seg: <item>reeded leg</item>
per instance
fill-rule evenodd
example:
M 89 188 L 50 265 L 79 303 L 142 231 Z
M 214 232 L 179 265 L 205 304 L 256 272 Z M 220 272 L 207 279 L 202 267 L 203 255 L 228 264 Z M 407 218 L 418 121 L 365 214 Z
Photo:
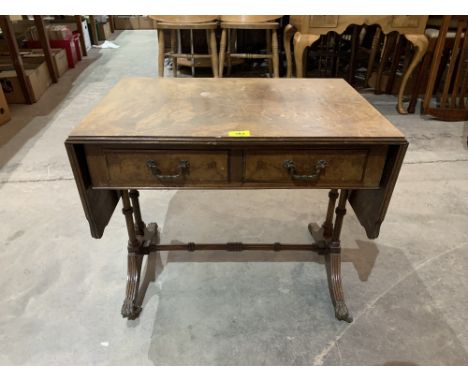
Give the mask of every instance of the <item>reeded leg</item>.
M 278 30 L 274 29 L 270 32 L 272 33 L 271 37 L 272 43 L 272 50 L 273 60 L 272 58 L 273 64 L 273 77 L 278 78 L 279 76 L 279 57 L 278 40 L 277 31 Z
M 158 71 L 159 77 L 164 77 L 164 62 L 165 56 L 164 35 L 164 31 L 160 29 L 158 31 Z
M 129 240 L 128 243 L 128 268 L 127 279 L 126 296 L 121 311 L 123 318 L 135 319 L 141 311 L 141 307 L 137 303 L 140 277 L 142 260 L 143 256 L 139 253 L 140 243 L 136 237 L 135 228 L 133 220 L 133 209 L 131 205 L 128 191 L 124 190 L 122 193 L 122 197 L 123 207 L 122 211 L 125 217 Z
M 415 48 L 415 52 L 412 60 L 408 68 L 404 74 L 401 82 L 398 94 L 397 107 L 398 112 L 402 114 L 407 114 L 408 112 L 404 109 L 403 102 L 403 97 L 407 82 L 412 73 L 417 65 L 422 59 L 427 50 L 428 46 L 428 38 L 424 34 L 416 35 L 406 34 L 405 36 L 407 40 L 411 42 Z
M 285 27 L 283 37 L 283 44 L 285 51 L 287 66 L 287 71 L 286 76 L 287 78 L 291 78 L 292 74 L 292 62 L 291 47 L 290 45 L 292 36 L 295 30 L 294 26 L 290 24 L 289 24 Z
M 219 77 L 223 77 L 224 64 L 226 47 L 226 29 L 222 29 L 220 44 L 219 66 Z
M 342 320 L 348 322 L 352 322 L 352 318 L 349 313 L 344 300 L 344 296 L 342 287 L 341 270 L 341 252 L 340 235 L 344 216 L 346 213 L 346 205 L 348 194 L 348 190 L 341 190 L 339 198 L 338 206 L 336 209 L 336 216 L 330 243 L 330 252 L 326 256 L 326 263 L 329 286 L 331 296 L 335 309 L 335 315 L 338 320 Z
M 294 53 L 296 69 L 296 78 L 303 78 L 305 73 L 305 62 L 304 52 L 307 47 L 311 45 L 320 38 L 320 35 L 304 35 L 297 31 L 294 36 Z

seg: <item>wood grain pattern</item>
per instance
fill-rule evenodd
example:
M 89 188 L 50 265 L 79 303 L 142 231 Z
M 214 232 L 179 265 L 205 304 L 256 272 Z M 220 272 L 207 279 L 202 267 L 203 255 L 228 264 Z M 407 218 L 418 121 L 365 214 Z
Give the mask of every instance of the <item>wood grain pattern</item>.
M 70 138 L 101 137 L 124 139 L 131 137 L 149 137 L 168 138 L 208 139 L 228 139 L 236 142 L 240 138 L 228 138 L 229 131 L 249 130 L 251 136 L 242 140 L 271 139 L 291 140 L 305 138 L 311 142 L 315 139 L 344 140 L 404 140 L 403 134 L 397 129 L 355 90 L 341 79 L 181 79 L 126 78 L 120 81 L 109 93 L 70 134 Z
M 304 174 L 313 173 L 315 164 L 320 160 L 327 160 L 327 166 L 316 180 L 305 182 L 310 186 L 325 186 L 329 188 L 340 187 L 359 187 L 365 185 L 371 187 L 379 187 L 386 151 L 382 150 L 380 156 L 375 156 L 369 161 L 369 150 L 338 150 L 306 150 L 284 151 L 256 151 L 246 154 L 245 161 L 245 182 L 255 182 L 301 183 L 305 181 L 293 181 L 290 175 L 283 166 L 284 160 L 292 160 L 296 164 L 298 172 Z M 376 167 L 375 171 L 366 171 L 366 167 L 372 167 L 375 159 L 379 162 Z
M 92 172 L 94 166 L 90 166 L 91 177 L 95 186 L 134 187 L 144 187 L 166 185 L 214 185 L 228 182 L 228 156 L 226 152 L 212 151 L 201 152 L 197 151 L 157 150 L 126 151 L 120 150 L 104 151 L 107 168 L 106 174 L 102 177 L 100 172 Z M 186 175 L 180 179 L 163 181 L 155 177 L 146 164 L 150 160 L 154 160 L 163 175 L 177 174 L 179 162 L 184 159 L 189 162 L 190 169 Z

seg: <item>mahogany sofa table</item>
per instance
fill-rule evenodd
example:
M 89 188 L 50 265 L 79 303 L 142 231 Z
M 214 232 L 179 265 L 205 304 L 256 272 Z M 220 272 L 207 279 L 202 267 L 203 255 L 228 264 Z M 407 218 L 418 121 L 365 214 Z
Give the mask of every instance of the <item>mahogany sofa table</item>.
M 92 237 L 100 239 L 121 197 L 128 233 L 128 270 L 126 295 L 122 309 L 122 316 L 133 319 L 142 311 L 137 303 L 143 255 L 160 250 L 194 251 L 199 250 L 299 250 L 314 251 L 325 256 L 330 293 L 337 319 L 352 321 L 344 300 L 341 279 L 340 233 L 348 201 L 370 239 L 378 237 L 408 144 L 403 134 L 342 79 L 175 79 L 127 78 L 120 81 L 101 102 L 71 133 L 65 143 Z M 143 224 L 138 198 L 138 189 L 226 189 L 321 188 L 330 189 L 327 214 L 319 231 L 308 225 L 315 242 L 309 244 L 256 243 L 198 244 L 159 244 L 157 224 Z

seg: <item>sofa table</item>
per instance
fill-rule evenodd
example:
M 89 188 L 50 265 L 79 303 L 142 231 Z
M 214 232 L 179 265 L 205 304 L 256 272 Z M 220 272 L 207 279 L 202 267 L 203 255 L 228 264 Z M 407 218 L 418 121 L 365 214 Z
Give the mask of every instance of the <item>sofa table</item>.
M 94 238 L 100 238 L 121 197 L 128 234 L 128 272 L 126 294 L 121 315 L 130 319 L 136 318 L 142 309 L 137 305 L 141 267 L 143 256 L 155 251 L 231 250 L 313 251 L 325 256 L 328 281 L 336 318 L 352 322 L 344 300 L 341 279 L 340 233 L 348 201 L 371 240 L 378 236 L 402 163 L 407 146 L 406 137 L 342 79 L 177 79 L 127 78 L 121 80 L 71 133 L 65 143 L 85 214 Z M 247 243 L 206 244 L 202 243 L 159 244 L 157 224 L 144 225 L 140 209 L 137 189 L 232 189 L 317 188 L 330 189 L 327 212 L 322 226 L 318 231 L 308 226 L 314 240 L 311 244 Z

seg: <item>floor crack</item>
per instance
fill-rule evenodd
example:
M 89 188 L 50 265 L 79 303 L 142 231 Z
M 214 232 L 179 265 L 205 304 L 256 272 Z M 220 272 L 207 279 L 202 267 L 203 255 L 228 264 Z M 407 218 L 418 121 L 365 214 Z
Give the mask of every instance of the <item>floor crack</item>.
M 438 160 L 424 161 L 408 162 L 404 162 L 404 164 L 421 164 L 438 163 L 442 163 L 461 162 L 468 162 L 468 159 L 455 159 L 451 160 Z
M 66 181 L 70 181 L 75 179 L 72 177 L 57 177 L 59 178 L 41 179 L 29 179 L 9 180 L 0 180 L 0 184 L 6 184 L 25 183 L 34 183 L 47 182 Z

